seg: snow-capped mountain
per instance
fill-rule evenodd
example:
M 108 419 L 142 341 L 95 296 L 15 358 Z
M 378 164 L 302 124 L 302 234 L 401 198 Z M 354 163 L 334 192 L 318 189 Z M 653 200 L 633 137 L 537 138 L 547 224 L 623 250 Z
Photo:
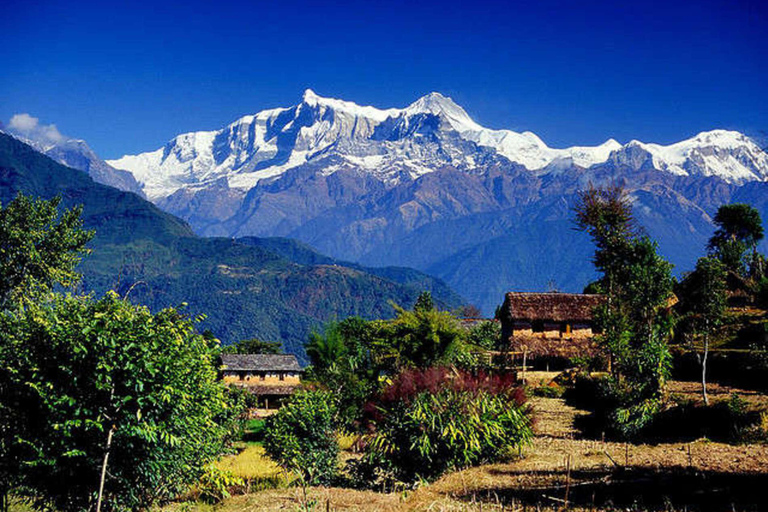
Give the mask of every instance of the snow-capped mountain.
M 144 195 L 141 187 L 130 172 L 116 169 L 97 156 L 84 140 L 67 137 L 58 132 L 54 125 L 40 126 L 37 119 L 24 114 L 14 116 L 9 126 L 0 130 L 29 145 L 38 151 L 58 162 L 69 167 L 85 172 L 96 182 L 139 194 Z M 15 121 L 21 118 L 24 122 Z
M 629 191 L 637 218 L 680 272 L 690 269 L 703 252 L 713 229 L 711 218 L 720 205 L 732 201 L 751 202 L 768 220 L 768 156 L 753 139 L 734 131 L 714 130 L 668 146 L 632 141 L 624 145 L 612 139 L 594 147 L 551 148 L 534 133 L 487 129 L 473 120 L 462 107 L 439 93 L 430 93 L 405 108 L 384 110 L 319 96 L 308 89 L 299 104 L 246 116 L 220 130 L 180 135 L 156 151 L 109 161 L 112 166 L 131 172 L 149 198 L 160 207 L 187 220 L 198 233 L 213 236 L 284 236 L 301 240 L 334 257 L 371 265 L 402 265 L 416 268 L 440 277 L 485 311 L 491 313 L 506 290 L 544 290 L 553 283 L 563 291 L 579 291 L 594 276 L 590 261 L 592 247 L 586 235 L 573 230 L 573 208 L 579 192 L 591 184 L 620 183 Z
M 178 136 L 158 150 L 108 161 L 111 166 L 131 172 L 149 199 L 157 202 L 184 188 L 193 193 L 214 185 L 221 189 L 223 179 L 228 188 L 246 193 L 260 181 L 278 176 L 293 168 L 309 164 L 321 165 L 327 175 L 350 165 L 368 172 L 390 185 L 448 166 L 471 172 L 482 172 L 492 161 L 502 158 L 519 165 L 538 175 L 590 167 L 613 160 L 639 168 L 644 166 L 675 175 L 716 176 L 730 183 L 768 179 L 768 156 L 748 137 L 737 132 L 718 130 L 702 133 L 690 139 L 667 146 L 632 141 L 624 146 L 612 139 L 595 147 L 581 146 L 562 149 L 551 148 L 534 133 L 487 129 L 473 121 L 462 107 L 440 93 L 430 93 L 403 109 L 382 109 L 319 96 L 308 89 L 299 104 L 292 107 L 267 110 L 240 119 L 220 130 L 193 132 Z

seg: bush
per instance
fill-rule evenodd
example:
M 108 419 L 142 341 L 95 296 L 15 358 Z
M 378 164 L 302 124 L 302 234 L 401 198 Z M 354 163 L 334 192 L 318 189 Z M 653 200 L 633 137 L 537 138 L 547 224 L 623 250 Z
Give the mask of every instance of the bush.
M 147 509 L 155 502 L 171 498 L 188 489 L 226 449 L 241 406 L 218 379 L 214 347 L 194 330 L 194 322 L 171 308 L 152 314 L 147 308 L 133 305 L 111 292 L 101 299 L 55 295 L 28 305 L 22 310 L 0 313 L 0 488 L 6 483 L 2 473 L 18 477 L 17 491 L 34 497 L 34 508 L 73 511 L 94 509 L 102 468 L 106 465 L 102 504 L 105 510 Z
M 530 410 L 526 405 L 523 391 L 513 385 L 511 377 L 487 376 L 482 374 L 475 376 L 468 373 L 437 368 L 424 370 L 409 370 L 399 374 L 375 402 L 367 407 L 375 431 L 366 448 L 366 458 L 370 464 L 390 471 L 397 480 L 413 482 L 419 479 L 434 479 L 449 470 L 470 466 L 498 459 L 512 449 L 528 442 L 532 436 Z
M 243 424 L 243 433 L 242 440 L 248 442 L 263 442 L 266 421 L 261 419 L 248 419 Z
M 230 472 L 222 470 L 213 465 L 209 465 L 201 477 L 196 487 L 198 492 L 198 496 L 200 500 L 206 503 L 213 504 L 218 503 L 232 496 L 229 491 L 231 487 L 244 485 L 244 480 L 240 478 L 233 476 Z
M 663 406 L 660 398 L 644 396 L 644 390 L 628 380 L 611 376 L 594 378 L 582 374 L 576 380 L 572 389 L 568 389 L 565 395 L 569 403 L 590 409 L 592 413 L 590 418 L 583 420 L 582 428 L 593 435 L 606 434 L 610 437 L 627 440 L 636 438 L 650 425 Z
M 655 441 L 668 441 L 691 440 L 705 437 L 711 440 L 726 442 L 759 442 L 765 440 L 765 433 L 768 426 L 768 417 L 762 417 L 759 412 L 750 410 L 747 403 L 738 394 L 733 394 L 728 401 L 720 401 L 708 406 L 692 400 L 676 400 L 674 405 L 656 416 L 650 428 L 643 432 L 646 438 Z
M 542 384 L 532 389 L 533 395 L 541 397 L 550 398 L 559 398 L 563 396 L 566 389 L 553 382 L 548 385 L 546 384 Z
M 334 418 L 336 411 L 331 393 L 320 391 L 302 391 L 293 396 L 290 402 L 266 420 L 264 436 L 264 446 L 266 453 L 285 469 L 299 474 L 304 483 L 311 485 L 329 483 L 337 474 L 339 449 L 334 432 Z

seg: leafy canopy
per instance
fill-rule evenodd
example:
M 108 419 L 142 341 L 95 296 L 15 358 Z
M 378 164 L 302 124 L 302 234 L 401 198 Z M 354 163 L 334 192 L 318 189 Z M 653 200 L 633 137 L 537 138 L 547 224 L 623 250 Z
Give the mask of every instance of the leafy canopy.
M 78 282 L 80 276 L 75 270 L 83 255 L 89 252 L 84 246 L 93 236 L 95 232 L 83 230 L 80 216 L 82 208 L 76 207 L 59 214 L 60 197 L 49 200 L 36 199 L 20 194 L 5 207 L 0 205 L 0 279 L 0 308 L 7 307 L 10 301 L 31 297 L 37 293 L 51 290 L 54 285 L 70 286 Z
M 286 470 L 295 471 L 302 479 L 302 483 L 310 485 L 328 483 L 335 477 L 338 467 L 338 454 L 339 450 L 334 431 L 335 402 L 330 392 L 322 391 L 301 391 L 293 396 L 290 402 L 281 408 L 278 412 L 267 419 L 265 428 L 264 447 L 267 454 Z
M 589 287 L 607 294 L 607 301 L 595 311 L 596 325 L 602 333 L 595 339 L 610 356 L 611 374 L 601 395 L 605 400 L 605 418 L 609 423 L 608 427 L 626 437 L 633 435 L 648 423 L 659 406 L 659 400 L 671 370 L 671 357 L 667 343 L 671 335 L 672 323 L 666 312 L 673 288 L 672 266 L 659 255 L 657 244 L 648 237 L 640 235 L 634 221 L 628 197 L 621 187 L 612 187 L 601 189 L 592 187 L 581 193 L 575 211 L 577 228 L 590 234 L 596 247 L 594 259 L 595 267 L 603 276 Z
M 425 368 L 438 364 L 450 364 L 461 358 L 466 352 L 465 333 L 454 316 L 449 312 L 426 307 L 427 303 L 417 303 L 411 312 L 395 304 L 396 317 L 381 324 L 376 350 L 384 366 L 389 369 L 397 369 L 405 367 Z
M 752 250 L 754 259 L 757 243 L 765 237 L 759 212 L 751 205 L 740 203 L 720 206 L 713 220 L 717 229 L 709 241 L 708 246 L 710 254 L 716 257 L 725 264 L 728 269 L 740 274 L 744 274 L 744 255 L 747 250 Z
M 332 392 L 337 404 L 339 423 L 347 428 L 354 428 L 359 418 L 362 407 L 378 384 L 379 370 L 372 351 L 374 340 L 378 334 L 378 326 L 380 322 L 370 322 L 357 317 L 351 317 L 339 322 L 333 322 L 327 325 L 324 334 L 313 333 L 307 345 L 307 352 L 313 364 L 307 369 L 306 378 L 317 381 L 324 387 Z
M 709 330 L 719 325 L 722 321 L 727 304 L 726 266 L 720 261 L 712 257 L 703 257 L 698 260 L 695 270 L 687 275 L 680 285 L 681 295 L 681 311 L 689 316 L 695 332 L 700 332 L 704 329 Z
M 41 508 L 51 506 L 60 511 L 86 510 L 94 505 L 105 453 L 109 453 L 104 490 L 104 506 L 111 510 L 146 508 L 157 500 L 174 497 L 200 476 L 205 466 L 221 455 L 232 419 L 239 411 L 229 402 L 226 388 L 218 381 L 214 349 L 194 330 L 192 321 L 172 308 L 153 314 L 110 293 L 102 299 L 54 295 L 39 303 L 30 303 L 23 309 L 0 315 L 0 380 L 4 461 L 13 461 L 21 486 Z
M 282 344 L 279 342 L 275 342 L 263 341 L 255 338 L 249 339 L 241 340 L 234 344 L 222 347 L 221 352 L 227 354 L 283 354 Z

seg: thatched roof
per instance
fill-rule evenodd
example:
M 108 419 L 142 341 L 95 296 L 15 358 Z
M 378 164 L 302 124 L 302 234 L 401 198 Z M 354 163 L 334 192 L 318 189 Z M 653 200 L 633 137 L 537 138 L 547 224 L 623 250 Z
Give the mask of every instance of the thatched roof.
M 290 354 L 222 354 L 221 358 L 224 370 L 235 371 L 283 372 L 302 372 L 296 357 Z
M 593 320 L 593 309 L 605 300 L 605 296 L 593 294 L 540 293 L 510 292 L 506 294 L 501 313 L 505 320 L 566 322 L 589 321 Z

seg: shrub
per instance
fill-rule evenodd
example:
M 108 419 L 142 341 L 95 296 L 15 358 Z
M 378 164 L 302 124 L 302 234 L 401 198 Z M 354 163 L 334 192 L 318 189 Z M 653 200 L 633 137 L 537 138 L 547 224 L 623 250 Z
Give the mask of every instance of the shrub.
M 213 504 L 218 503 L 231 496 L 229 490 L 231 487 L 244 485 L 244 480 L 233 475 L 230 472 L 222 470 L 213 465 L 209 465 L 201 477 L 196 487 L 199 494 L 199 499 L 206 503 Z
M 331 393 L 320 391 L 303 391 L 294 395 L 290 402 L 279 410 L 276 414 L 267 419 L 264 436 L 264 446 L 266 453 L 285 469 L 299 474 L 303 482 L 310 485 L 329 483 L 337 473 L 339 448 L 335 437 L 333 420 L 336 411 Z
M 101 489 L 104 510 L 148 509 L 154 502 L 172 498 L 197 481 L 206 467 L 226 450 L 240 406 L 218 379 L 214 347 L 194 330 L 194 322 L 171 308 L 152 314 L 147 308 L 133 305 L 111 292 L 101 299 L 54 295 L 14 312 L 0 313 L 0 488 L 6 482 L 2 477 L 8 467 L 19 480 L 17 491 L 34 497 L 34 508 L 73 511 L 94 509 Z
M 659 397 L 646 395 L 645 390 L 626 378 L 610 376 L 593 378 L 586 375 L 580 375 L 575 381 L 573 388 L 567 390 L 565 395 L 569 403 L 592 410 L 592 417 L 582 420 L 582 428 L 594 435 L 603 433 L 611 437 L 627 440 L 636 438 L 649 426 L 662 408 L 662 401 Z
M 563 396 L 565 389 L 557 384 L 551 383 L 550 385 L 542 384 L 532 389 L 533 395 L 541 397 L 550 398 L 559 398 Z
M 465 372 L 433 368 L 422 371 L 409 370 L 399 374 L 374 403 L 368 406 L 374 432 L 367 447 L 366 457 L 369 462 L 389 470 L 400 481 L 413 482 L 419 479 L 433 479 L 450 470 L 496 460 L 513 448 L 528 442 L 532 436 L 530 410 L 526 405 L 523 390 L 514 386 L 511 378 L 480 374 L 475 376 Z

